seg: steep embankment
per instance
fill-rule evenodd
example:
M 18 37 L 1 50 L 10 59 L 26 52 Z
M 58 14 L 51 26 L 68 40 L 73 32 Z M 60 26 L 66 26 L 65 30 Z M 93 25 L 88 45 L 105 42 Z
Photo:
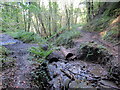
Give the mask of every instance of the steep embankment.
M 118 45 L 119 41 L 118 39 L 120 39 L 120 32 L 119 34 L 120 28 L 120 2 L 106 2 L 99 8 L 98 13 L 95 14 L 94 18 L 83 27 L 84 30 L 92 31 L 96 31 L 99 32 L 102 37 L 102 39 L 106 40 L 115 44 L 116 45 Z
M 110 77 L 113 80 L 118 80 L 119 83 L 120 81 L 119 82 L 120 78 L 119 75 L 120 71 L 120 67 L 119 54 L 119 49 L 118 51 L 120 43 L 119 41 L 120 39 L 120 32 L 119 34 L 120 30 L 120 2 L 107 2 L 103 4 L 99 9 L 99 13 L 95 16 L 91 22 L 88 22 L 83 28 L 83 29 L 91 32 L 95 32 L 99 34 L 98 35 L 97 37 L 99 36 L 102 38 L 100 39 L 96 38 L 96 40 L 100 42 L 105 46 L 112 51 L 114 55 L 114 59 L 108 64 L 107 65 L 109 69 Z M 108 8 L 105 8 L 106 7 Z M 118 54 L 115 54 L 116 53 Z

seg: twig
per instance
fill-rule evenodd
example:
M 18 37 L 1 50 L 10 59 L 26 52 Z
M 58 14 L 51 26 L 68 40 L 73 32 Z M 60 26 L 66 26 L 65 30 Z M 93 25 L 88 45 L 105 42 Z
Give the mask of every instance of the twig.
M 73 53 L 69 51 L 63 47 L 60 48 L 60 49 L 63 54 L 65 57 L 67 59 L 73 56 Z
M 120 42 L 117 43 L 113 46 L 114 47 L 120 44 Z
M 68 71 L 76 75 L 78 75 L 83 76 L 88 78 L 88 76 L 77 73 L 75 73 L 68 69 Z M 84 73 L 83 71 L 82 73 Z
M 107 85 L 106 85 L 101 82 L 98 82 L 101 84 L 105 86 L 109 86 L 108 87 L 120 90 L 120 88 Z
M 76 80 L 76 78 L 72 75 L 71 75 L 63 70 L 61 69 L 60 69 L 68 78 L 72 80 Z

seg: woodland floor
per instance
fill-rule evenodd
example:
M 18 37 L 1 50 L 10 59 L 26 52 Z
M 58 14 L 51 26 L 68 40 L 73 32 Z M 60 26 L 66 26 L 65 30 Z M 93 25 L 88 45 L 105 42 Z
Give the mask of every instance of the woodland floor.
M 6 34 L 0 34 L 0 39 L 2 40 L 1 44 L 7 48 L 12 52 L 9 56 L 14 58 L 16 60 L 15 67 L 11 68 L 8 69 L 2 72 L 2 83 L 4 87 L 8 87 L 25 88 L 29 88 L 33 87 L 31 81 L 31 77 L 29 74 L 34 67 L 33 62 L 28 60 L 29 53 L 28 53 L 27 49 L 33 46 L 39 46 L 36 44 L 30 44 L 22 43 L 21 41 L 17 40 L 17 41 L 8 35 Z M 48 67 L 52 80 L 49 82 L 54 85 L 55 88 L 57 88 L 64 84 L 65 81 L 69 79 L 67 78 L 61 70 L 66 71 L 71 71 L 74 73 L 79 73 L 81 74 L 81 78 L 82 80 L 86 77 L 90 78 L 94 78 L 98 77 L 102 78 L 106 78 L 106 77 L 108 73 L 105 67 L 101 66 L 101 65 L 88 62 L 78 60 L 74 61 L 69 61 L 66 63 L 62 61 L 54 62 L 48 65 Z M 82 31 L 81 29 L 81 33 L 82 37 L 79 38 L 74 40 L 75 44 L 76 43 L 75 47 L 77 47 L 80 43 L 84 43 L 89 41 L 93 41 L 103 45 L 108 48 L 111 52 L 112 53 L 117 57 L 118 55 L 118 46 L 114 46 L 114 45 L 103 40 L 101 38 L 100 34 L 95 32 L 90 32 Z M 105 87 L 112 88 L 110 87 L 118 88 L 113 82 L 109 82 L 113 84 L 105 85 L 103 86 Z M 87 79 L 85 83 L 83 83 L 84 81 L 81 82 L 82 87 L 92 87 L 91 83 L 90 85 L 85 84 L 87 81 Z M 74 88 L 74 86 L 77 84 L 73 81 L 72 81 L 70 82 L 69 83 L 69 87 Z M 4 44 L 8 42 L 9 42 L 12 41 L 10 44 Z M 99 83 L 101 82 L 105 82 L 103 81 L 99 81 Z M 55 73 L 57 74 L 54 74 Z M 55 77 L 52 77 L 53 76 Z M 77 79 L 77 76 L 76 77 Z

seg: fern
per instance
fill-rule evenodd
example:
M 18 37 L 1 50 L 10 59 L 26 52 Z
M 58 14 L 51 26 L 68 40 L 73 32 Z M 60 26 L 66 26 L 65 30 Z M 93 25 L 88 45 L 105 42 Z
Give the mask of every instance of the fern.
M 33 57 L 38 63 L 42 63 L 46 58 L 46 57 L 52 53 L 54 51 L 50 49 L 48 50 L 46 51 L 44 50 L 40 47 L 31 47 L 29 51 Z M 48 47 L 50 48 L 50 46 Z

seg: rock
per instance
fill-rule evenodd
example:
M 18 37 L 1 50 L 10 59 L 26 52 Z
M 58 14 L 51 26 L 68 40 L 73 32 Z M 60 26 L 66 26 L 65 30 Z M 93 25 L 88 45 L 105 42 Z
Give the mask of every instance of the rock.
M 52 84 L 54 88 L 60 88 L 61 86 L 60 78 L 62 77 L 58 77 L 53 79 L 48 83 L 51 84 Z
M 111 67 L 109 73 L 111 79 L 115 80 L 117 84 L 120 84 L 120 64 L 112 66 Z
M 106 88 L 116 88 L 117 89 L 118 88 L 117 85 L 116 86 L 113 82 L 106 80 L 102 80 L 99 82 L 101 87 Z
M 69 84 L 69 88 L 81 88 L 79 84 L 80 83 L 75 82 L 77 81 L 73 81 Z
M 85 82 L 81 82 L 80 84 L 79 82 L 79 87 L 82 88 L 94 88 L 90 85 L 86 85 L 88 84 Z
M 56 51 L 52 52 L 47 58 L 47 59 L 49 62 L 50 63 L 59 61 L 59 59 L 63 58 L 63 56 L 60 52 Z
M 68 78 L 64 80 L 63 84 L 65 88 L 69 88 L 69 84 L 71 81 L 72 80 Z
M 56 71 L 56 67 L 53 65 L 48 65 L 48 69 L 50 74 L 50 77 L 53 78 L 54 72 L 55 69 Z

